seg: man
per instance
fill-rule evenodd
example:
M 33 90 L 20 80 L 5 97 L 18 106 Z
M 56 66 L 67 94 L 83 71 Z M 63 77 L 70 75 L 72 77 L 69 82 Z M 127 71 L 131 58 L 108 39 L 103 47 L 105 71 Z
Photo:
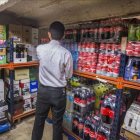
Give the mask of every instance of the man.
M 51 23 L 49 30 L 48 35 L 51 41 L 47 44 L 37 46 L 37 55 L 40 63 L 39 68 L 39 74 L 40 86 L 37 97 L 36 115 L 32 135 L 32 140 L 41 140 L 42 138 L 44 128 L 44 124 L 50 109 L 50 107 L 52 112 L 53 132 L 53 140 L 62 140 L 62 129 L 63 115 L 65 110 L 66 104 L 66 91 L 67 79 L 71 79 L 73 72 L 73 62 L 72 57 L 70 52 L 60 45 L 60 41 L 64 36 L 65 29 L 64 25 L 60 22 L 56 22 Z M 50 140 L 49 138 L 46 140 Z

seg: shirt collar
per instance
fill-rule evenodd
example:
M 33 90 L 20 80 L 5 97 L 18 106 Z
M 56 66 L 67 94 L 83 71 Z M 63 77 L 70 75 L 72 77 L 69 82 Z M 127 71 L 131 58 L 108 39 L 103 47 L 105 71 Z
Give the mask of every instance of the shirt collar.
M 56 45 L 60 45 L 60 42 L 55 40 L 52 40 L 48 43 L 51 44 Z

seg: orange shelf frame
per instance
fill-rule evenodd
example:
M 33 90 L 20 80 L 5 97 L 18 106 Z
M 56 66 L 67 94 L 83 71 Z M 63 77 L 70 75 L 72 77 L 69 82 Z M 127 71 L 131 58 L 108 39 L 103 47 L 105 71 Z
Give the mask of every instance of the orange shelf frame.
M 33 66 L 38 66 L 39 64 L 39 62 L 28 62 L 26 63 L 13 63 L 13 67 L 15 68 L 20 67 Z
M 9 69 L 10 64 L 0 64 L 0 69 L 3 68 L 8 68 Z
M 88 78 L 95 79 L 96 81 L 97 77 L 107 81 L 109 83 L 111 83 L 117 85 L 118 79 L 110 77 L 106 77 L 106 76 L 99 75 L 92 73 L 85 72 L 74 70 L 74 73 L 73 74 L 81 76 Z
M 15 122 L 17 120 L 27 116 L 35 113 L 36 111 L 36 109 L 34 109 L 24 112 L 23 113 L 16 116 L 13 116 L 13 122 Z

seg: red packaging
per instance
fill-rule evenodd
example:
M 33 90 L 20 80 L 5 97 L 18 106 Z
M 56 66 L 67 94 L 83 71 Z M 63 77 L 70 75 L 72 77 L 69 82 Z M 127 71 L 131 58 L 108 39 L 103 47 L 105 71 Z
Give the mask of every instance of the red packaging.
M 107 71 L 108 70 L 108 66 L 107 65 L 103 65 L 102 68 L 102 70 Z
M 99 59 L 98 60 L 99 65 L 100 64 L 104 64 L 104 60 L 105 59 L 101 58 Z
M 119 74 L 119 67 L 114 67 L 113 73 L 117 75 Z
M 105 48 L 105 44 L 101 43 L 100 46 L 100 50 L 104 50 Z
M 106 44 L 105 47 L 106 50 L 111 50 L 112 49 L 112 45 L 110 44 Z
M 82 47 L 81 43 L 78 43 L 78 52 L 81 52 L 82 51 Z
M 102 69 L 102 65 L 101 64 L 97 64 L 96 69 L 97 70 L 101 70 Z
M 88 62 L 85 64 L 85 68 L 86 72 L 90 72 L 90 64 L 92 64 Z
M 97 58 L 102 59 L 106 56 L 105 55 L 104 53 L 99 53 L 99 57 Z
M 121 55 L 117 55 L 116 57 L 116 61 L 119 61 L 120 63 L 120 59 Z
M 82 52 L 86 52 L 86 47 L 85 43 L 82 43 Z
M 90 43 L 86 43 L 86 52 L 90 52 Z
M 88 52 L 87 55 L 87 57 L 91 57 L 92 55 L 92 53 Z
M 84 61 L 81 65 L 81 70 L 85 72 L 86 70 L 86 63 Z
M 78 61 L 78 70 L 80 70 L 81 72 L 82 68 L 82 61 Z
M 90 46 L 90 51 L 91 53 L 95 52 L 95 43 L 91 43 Z
M 112 50 L 115 50 L 113 51 L 118 50 L 118 44 L 112 44 Z
M 115 66 L 118 67 L 120 66 L 120 62 L 118 61 L 116 61 Z
M 126 50 L 134 50 L 134 44 L 132 42 L 128 42 L 130 43 L 127 43 L 127 47 Z
M 106 70 L 110 73 L 113 73 L 114 69 L 114 67 L 110 66 L 108 66 L 108 70 Z
M 126 55 L 130 56 L 134 55 L 134 54 L 133 50 L 126 50 Z

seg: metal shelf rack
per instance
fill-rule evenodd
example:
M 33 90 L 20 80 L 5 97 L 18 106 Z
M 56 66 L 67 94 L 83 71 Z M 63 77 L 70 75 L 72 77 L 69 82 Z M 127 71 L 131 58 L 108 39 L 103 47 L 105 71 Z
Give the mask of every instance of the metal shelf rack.
M 116 104 L 115 115 L 113 124 L 113 128 L 111 134 L 111 140 L 112 140 L 116 139 L 118 126 L 118 122 L 120 107 L 121 100 L 122 94 L 122 89 L 125 87 L 127 87 L 140 90 L 140 85 L 139 83 L 129 82 L 131 81 L 126 81 L 122 78 L 124 77 L 125 63 L 126 55 L 124 54 L 121 55 L 121 60 L 119 72 L 119 77 L 117 78 L 108 77 L 91 73 L 74 70 L 74 74 L 77 75 L 92 79 L 95 79 L 100 78 L 105 80 L 109 83 L 115 84 L 117 87 L 117 95 Z M 14 40 L 10 39 L 10 63 L 8 64 L 4 64 L 0 65 L 0 68 L 8 68 L 10 71 L 10 93 L 11 103 L 10 101 L 11 106 L 10 111 L 11 109 L 11 115 L 10 119 L 11 127 L 15 126 L 14 125 L 15 120 L 19 119 L 28 115 L 35 113 L 35 109 L 24 113 L 17 116 L 13 116 L 13 98 L 14 100 L 13 93 L 13 86 L 14 72 L 14 68 L 21 67 L 31 66 L 35 66 L 39 65 L 39 62 L 31 62 L 15 64 L 13 62 L 13 41 Z M 76 139 L 81 140 L 71 132 L 64 128 L 64 131 L 68 133 L 68 134 L 72 136 Z

